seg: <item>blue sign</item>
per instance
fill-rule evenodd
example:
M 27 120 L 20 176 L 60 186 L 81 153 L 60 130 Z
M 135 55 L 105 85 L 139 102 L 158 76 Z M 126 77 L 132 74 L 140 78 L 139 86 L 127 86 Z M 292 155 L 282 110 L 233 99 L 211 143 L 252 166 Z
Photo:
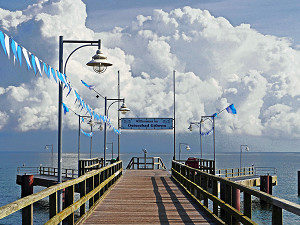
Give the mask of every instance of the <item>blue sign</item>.
M 122 118 L 121 121 L 121 129 L 138 130 L 168 130 L 173 129 L 173 119 L 171 118 Z

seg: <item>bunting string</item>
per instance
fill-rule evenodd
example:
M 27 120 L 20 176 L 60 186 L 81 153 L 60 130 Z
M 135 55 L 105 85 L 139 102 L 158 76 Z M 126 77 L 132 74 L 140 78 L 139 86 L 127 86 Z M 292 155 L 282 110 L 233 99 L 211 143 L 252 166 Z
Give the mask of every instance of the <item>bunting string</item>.
M 121 134 L 120 130 L 116 129 L 112 124 L 110 119 L 105 116 L 96 113 L 82 98 L 77 91 L 73 86 L 66 75 L 61 73 L 57 70 L 56 70 L 48 64 L 39 59 L 38 57 L 29 51 L 24 47 L 18 44 L 14 39 L 10 37 L 0 30 L 0 42 L 5 55 L 10 59 L 11 54 L 15 65 L 18 62 L 22 67 L 22 61 L 24 57 L 28 70 L 33 70 L 35 75 L 39 74 L 42 78 L 44 73 L 48 79 L 57 83 L 59 81 L 63 83 L 65 88 L 69 88 L 66 97 L 67 97 L 72 93 L 75 97 L 75 103 L 73 104 L 78 104 L 78 107 L 85 111 L 88 114 L 94 119 L 107 124 L 110 129 L 111 127 L 115 134 Z M 69 113 L 69 108 L 63 103 L 64 114 Z M 95 86 L 88 85 L 82 81 L 88 88 L 93 89 Z

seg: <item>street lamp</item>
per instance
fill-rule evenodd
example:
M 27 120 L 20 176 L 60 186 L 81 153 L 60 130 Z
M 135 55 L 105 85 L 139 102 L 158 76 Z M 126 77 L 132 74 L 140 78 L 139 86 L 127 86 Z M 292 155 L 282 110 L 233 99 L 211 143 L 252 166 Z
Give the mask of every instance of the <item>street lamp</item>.
M 179 161 L 180 163 L 181 150 L 181 146 L 184 145 L 185 145 L 186 150 L 190 150 L 190 146 L 186 143 L 179 143 Z
M 96 41 L 76 40 L 65 40 L 64 41 L 63 36 L 59 36 L 59 72 L 65 74 L 66 72 L 66 66 L 69 59 L 74 52 L 81 48 L 91 46 L 97 46 L 99 51 L 100 51 L 101 45 L 101 40 Z M 59 82 L 59 86 L 58 117 L 58 183 L 62 183 L 62 120 L 63 104 L 62 106 L 63 100 L 63 84 L 60 80 Z M 63 45 L 66 43 L 74 43 L 85 44 L 83 45 L 78 47 L 70 53 L 70 54 L 67 58 L 64 67 L 63 64 Z M 94 62 L 93 67 L 98 66 L 100 68 L 111 66 L 113 64 L 99 60 L 96 62 Z M 57 210 L 59 213 L 62 209 L 62 194 L 61 189 L 58 193 L 57 206 Z M 101 69 L 100 71 L 104 72 L 105 70 Z
M 90 124 L 90 130 L 92 134 L 93 130 L 93 126 L 100 124 L 100 125 L 99 129 L 102 130 L 100 129 L 101 125 L 101 122 L 95 121 L 94 122 L 91 118 L 87 123 L 89 126 Z M 91 135 L 90 140 L 90 160 L 92 157 L 92 139 L 93 135 Z
M 122 106 L 117 110 L 123 114 L 125 114 L 130 111 L 130 109 L 126 107 L 125 103 L 125 99 L 123 98 L 116 98 L 116 99 L 104 97 L 105 101 L 105 114 L 106 118 L 108 118 L 108 114 L 110 107 L 114 104 L 118 102 L 123 102 Z M 108 124 L 104 123 L 104 163 L 106 166 L 106 149 L 107 131 L 107 125 Z M 107 106 L 107 102 L 109 101 L 113 101 L 108 107 Z M 119 121 L 119 118 L 118 119 Z M 119 152 L 118 153 L 119 155 Z M 119 159 L 119 156 L 118 157 Z
M 202 158 L 202 136 L 201 125 L 203 121 L 201 116 L 201 121 L 197 122 L 190 122 L 190 124 L 188 128 L 191 132 L 193 129 L 193 127 L 191 126 L 196 125 L 198 128 L 199 126 L 200 141 L 200 148 L 201 160 Z
M 242 169 L 242 153 L 243 147 L 245 151 L 249 151 L 249 147 L 246 145 L 240 145 L 240 169 Z

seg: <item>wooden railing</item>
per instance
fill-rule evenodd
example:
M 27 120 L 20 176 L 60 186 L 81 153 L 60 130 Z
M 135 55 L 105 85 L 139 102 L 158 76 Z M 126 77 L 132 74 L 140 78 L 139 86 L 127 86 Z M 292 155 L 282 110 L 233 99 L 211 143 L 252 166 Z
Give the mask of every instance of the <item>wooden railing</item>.
M 58 176 L 58 168 L 50 167 L 45 167 L 42 166 L 38 167 L 18 167 L 17 170 L 17 174 L 21 175 L 22 174 L 36 174 L 50 176 Z M 63 167 L 62 172 L 62 176 L 68 178 L 73 178 L 77 177 L 77 170 L 75 169 L 64 169 Z
M 224 169 L 218 169 L 217 168 L 216 173 L 217 171 L 216 176 L 223 177 L 237 177 L 248 176 L 255 175 L 255 170 L 253 166 L 251 167 L 236 168 Z
M 213 160 L 201 159 L 197 158 L 196 160 L 199 166 L 199 168 L 200 170 L 214 175 L 215 173 L 215 161 Z M 178 162 L 186 164 L 189 160 L 175 160 Z
M 162 160 L 160 157 L 132 157 L 126 168 L 127 169 L 148 169 L 152 170 L 157 169 L 161 169 L 165 170 L 167 169 Z
M 209 174 L 174 161 L 172 161 L 172 177 L 186 190 L 189 195 L 197 201 L 202 208 L 206 211 L 217 221 L 221 224 L 236 224 L 240 222 L 243 224 L 258 224 L 252 220 L 252 204 L 251 197 L 254 196 L 258 198 L 265 203 L 272 206 L 272 225 L 278 225 L 283 223 L 282 212 L 284 210 L 300 216 L 300 205 L 273 196 L 249 187 L 236 183 L 224 178 Z M 236 205 L 237 199 L 237 193 L 243 193 L 243 210 L 238 210 Z M 218 187 L 220 187 L 220 195 L 219 191 Z
M 104 162 L 103 158 L 94 158 L 90 159 L 83 159 L 79 160 L 79 176 L 80 176 L 86 173 L 95 169 L 98 169 L 103 167 L 104 166 Z
M 77 210 L 81 211 L 79 220 L 83 220 L 88 213 L 86 210 L 86 202 L 89 201 L 88 208 L 89 210 L 93 209 L 95 205 L 103 199 L 110 188 L 118 179 L 122 174 L 122 160 L 115 163 L 97 170 L 90 171 L 76 179 L 73 179 L 47 188 L 39 192 L 20 199 L 7 205 L 0 207 L 0 219 L 8 216 L 20 210 L 28 216 L 22 216 L 22 224 L 33 224 L 33 204 L 42 199 L 49 197 L 49 220 L 44 224 L 58 224 L 62 221 L 67 224 L 75 224 L 74 212 Z M 63 209 L 61 212 L 57 212 L 57 200 L 58 192 L 64 191 L 65 190 Z M 74 202 L 75 186 L 80 189 L 80 199 Z

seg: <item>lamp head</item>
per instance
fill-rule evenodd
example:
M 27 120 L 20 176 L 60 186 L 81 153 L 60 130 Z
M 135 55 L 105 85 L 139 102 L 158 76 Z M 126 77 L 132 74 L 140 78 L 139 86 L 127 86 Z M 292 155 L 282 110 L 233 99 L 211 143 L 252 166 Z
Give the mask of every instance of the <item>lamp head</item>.
M 128 109 L 124 102 L 123 103 L 119 110 L 122 114 L 125 114 L 130 111 L 129 107 Z
M 193 130 L 192 125 L 191 123 L 188 128 L 191 132 Z
M 92 66 L 95 72 L 101 74 L 99 73 L 103 73 L 107 68 L 108 67 L 113 65 L 107 61 L 107 58 L 99 49 L 95 52 L 97 53 L 93 56 L 91 61 L 90 61 L 85 65 L 90 66 Z
M 186 147 L 186 150 L 190 150 L 190 146 L 188 144 Z

